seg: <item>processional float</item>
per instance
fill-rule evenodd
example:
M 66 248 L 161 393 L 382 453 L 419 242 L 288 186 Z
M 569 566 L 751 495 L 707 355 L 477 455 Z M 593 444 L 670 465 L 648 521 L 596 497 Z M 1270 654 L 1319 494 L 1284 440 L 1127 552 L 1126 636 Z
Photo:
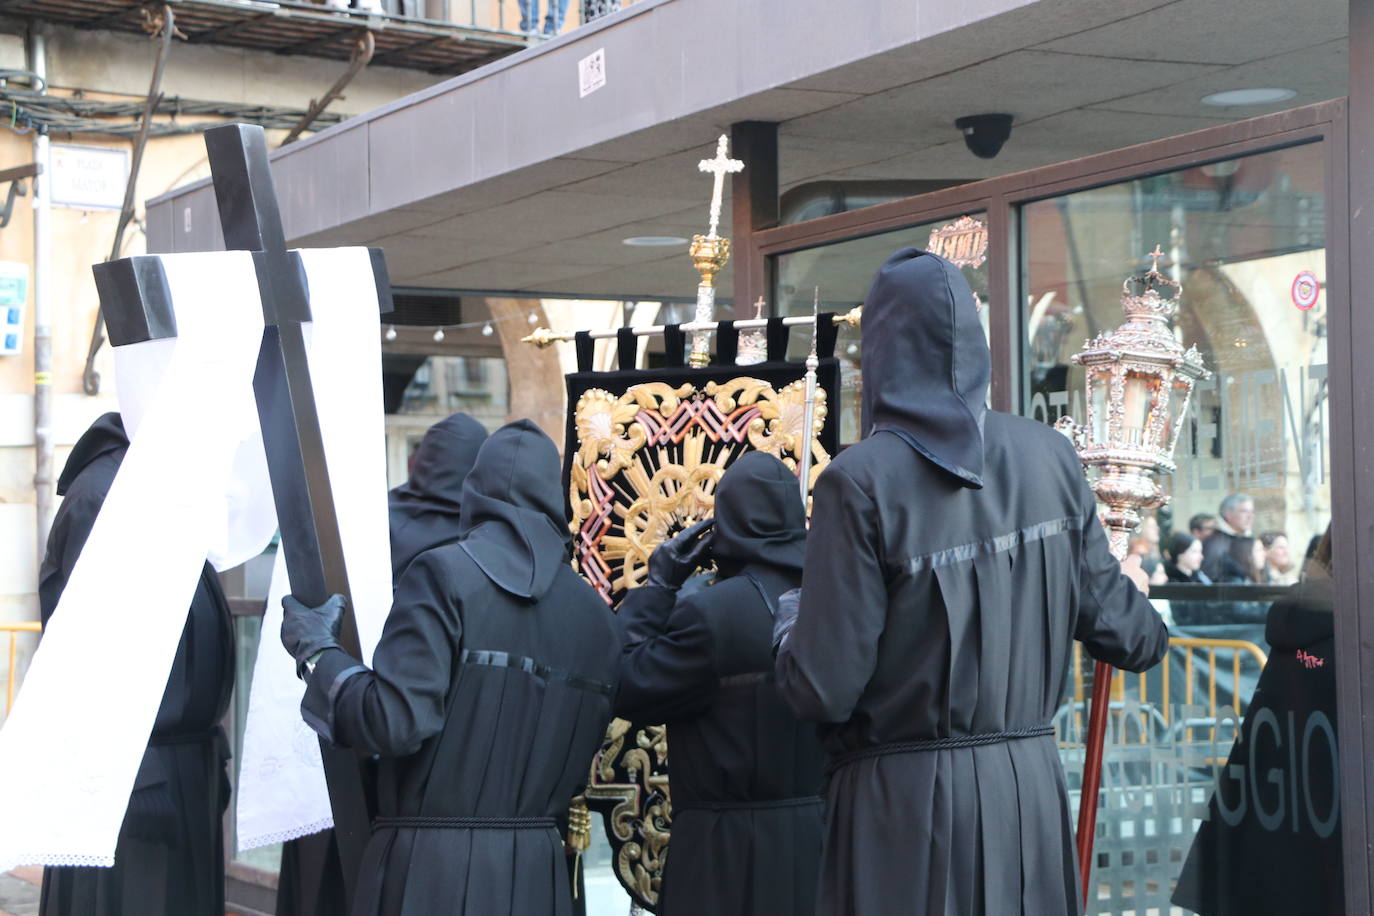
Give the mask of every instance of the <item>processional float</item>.
M 1055 426 L 1071 438 L 1089 474 L 1092 487 L 1104 510 L 1101 515 L 1112 552 L 1120 561 L 1127 557 L 1129 535 L 1141 524 L 1141 511 L 1158 508 L 1168 502 L 1155 478 L 1175 471 L 1173 457 L 1196 381 L 1211 377 L 1195 347 L 1183 348 L 1170 325 L 1181 301 L 1182 285 L 1161 273 L 1157 264 L 1163 255 L 1158 245 L 1151 253 L 1151 269 L 1124 282 L 1121 304 L 1128 320 L 1115 330 L 1088 341 L 1072 359 L 1085 370 L 1086 422 L 1079 426 L 1070 416 L 1061 417 Z M 1095 666 L 1076 836 L 1084 900 L 1089 898 L 1103 756 L 1113 674 L 1109 665 L 1100 661 Z

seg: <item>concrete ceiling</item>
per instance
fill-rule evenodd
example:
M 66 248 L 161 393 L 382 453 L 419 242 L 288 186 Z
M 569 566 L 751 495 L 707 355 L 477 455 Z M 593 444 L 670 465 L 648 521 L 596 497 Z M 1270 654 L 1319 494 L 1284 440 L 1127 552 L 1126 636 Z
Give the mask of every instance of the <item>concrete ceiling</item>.
M 567 66 L 599 47 L 649 37 L 650 15 L 684 15 L 713 0 L 664 0 L 631 6 L 603 32 L 592 28 L 494 65 L 505 107 L 498 116 L 476 99 L 483 82 L 455 81 L 368 116 L 369 140 L 347 122 L 303 144 L 312 158 L 275 162 L 279 182 L 301 181 L 298 216 L 284 205 L 289 230 L 298 244 L 370 244 L 385 247 L 394 283 L 416 286 L 608 298 L 691 297 L 697 280 L 684 248 L 636 248 L 622 242 L 636 235 L 688 236 L 704 230 L 710 182 L 695 165 L 711 153 L 715 136 L 737 120 L 778 121 L 783 189 L 826 179 L 974 179 L 1010 173 L 1347 94 L 1346 0 L 1038 0 L 965 2 L 964 21 L 912 30 L 917 40 L 883 43 L 872 35 L 852 40 L 848 30 L 898 30 L 903 2 L 871 1 L 875 22 L 853 24 L 798 16 L 753 22 L 775 3 L 739 4 L 712 35 L 721 46 L 719 61 L 734 61 L 736 87 L 717 87 L 719 102 L 683 100 L 696 84 L 671 89 L 661 111 L 639 109 L 634 94 L 607 101 L 618 106 L 585 123 L 532 103 L 529 119 L 521 114 L 540 67 Z M 673 37 L 659 35 L 659 57 L 608 53 L 608 82 L 680 79 L 675 70 L 711 72 L 716 56 L 688 60 L 686 35 L 680 60 L 661 60 Z M 1016 116 L 1012 137 L 994 161 L 972 157 L 953 126 L 955 117 L 1001 110 Z M 1261 86 L 1290 87 L 1297 97 L 1277 105 L 1222 109 L 1200 103 L 1212 91 Z M 324 202 L 311 183 L 322 157 L 348 180 L 366 183 L 365 203 Z M 749 91 L 750 67 L 774 67 L 760 91 Z M 157 204 L 191 200 L 194 188 L 163 197 Z M 904 0 L 908 8 L 936 9 L 931 0 Z M 598 130 L 613 116 L 626 130 Z M 472 157 L 456 178 L 453 160 Z M 519 162 L 523 150 L 534 150 L 535 161 Z M 162 250 L 185 250 L 174 238 Z

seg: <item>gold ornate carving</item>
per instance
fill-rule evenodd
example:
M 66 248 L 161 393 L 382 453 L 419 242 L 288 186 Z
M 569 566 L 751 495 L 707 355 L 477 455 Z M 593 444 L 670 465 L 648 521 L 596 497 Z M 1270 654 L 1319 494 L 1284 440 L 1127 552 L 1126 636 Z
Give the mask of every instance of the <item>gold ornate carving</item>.
M 713 512 L 715 488 L 729 463 L 744 452 L 758 450 L 777 456 L 795 473 L 805 432 L 805 384 L 801 379 L 778 390 L 760 379 L 742 375 L 724 382 L 673 386 L 659 382 L 637 384 L 618 397 L 598 388 L 586 391 L 575 405 L 574 426 L 577 436 L 569 480 L 576 567 L 609 603 L 645 579 L 649 555 L 660 542 Z M 667 771 L 668 735 L 664 725 L 638 726 L 616 718 L 591 768 L 585 799 L 604 813 L 617 849 L 616 876 L 637 900 L 652 907 L 657 900 L 671 833 L 672 807 Z M 826 390 L 818 387 L 812 422 L 810 485 L 828 463 L 830 457 L 819 440 L 827 414 Z
M 744 448 L 774 454 L 795 472 L 800 455 L 805 412 L 805 385 L 799 380 L 777 391 L 760 379 L 740 377 L 721 383 L 710 382 L 700 389 L 689 382 L 675 388 L 661 382 L 635 385 L 619 398 L 599 388 L 586 391 L 576 404 L 574 421 L 579 440 L 570 475 L 571 528 L 578 535 L 578 569 L 608 599 L 643 582 L 651 550 L 674 532 L 712 514 L 715 488 L 729 461 Z M 811 486 L 830 459 L 818 438 L 827 414 L 826 391 L 819 389 L 812 424 Z
M 932 230 L 928 243 L 928 250 L 945 258 L 958 267 L 978 268 L 986 261 L 988 242 L 987 228 L 981 220 L 965 215 L 955 221 Z

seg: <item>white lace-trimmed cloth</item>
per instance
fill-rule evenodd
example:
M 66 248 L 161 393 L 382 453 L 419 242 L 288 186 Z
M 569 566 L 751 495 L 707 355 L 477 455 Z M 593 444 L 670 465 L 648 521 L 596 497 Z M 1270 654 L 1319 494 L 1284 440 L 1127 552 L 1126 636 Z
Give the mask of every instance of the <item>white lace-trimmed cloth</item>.
M 241 426 L 227 420 L 253 409 L 251 382 L 264 325 L 251 257 L 246 253 L 168 255 L 163 261 L 176 312 L 177 338 L 145 344 L 163 368 L 146 374 L 152 390 L 130 435 L 132 441 L 44 634 L 0 738 L 0 872 L 19 864 L 112 866 L 117 837 L 197 584 L 211 547 L 231 541 L 224 531 L 229 477 L 240 442 Z
M 349 291 L 372 286 L 371 269 L 364 250 L 361 262 L 341 257 L 338 251 L 303 251 L 313 302 L 324 301 L 340 308 L 316 312 L 310 348 L 310 368 L 335 502 L 339 512 L 345 559 L 364 660 L 369 660 L 384 624 L 392 597 L 387 499 L 379 327 L 376 301 L 365 302 Z M 295 662 L 280 643 L 281 599 L 288 590 L 283 554 L 279 548 L 269 593 L 249 699 L 237 794 L 237 830 L 239 851 L 289 840 L 329 828 L 333 824 L 316 734 L 302 721 L 299 709 L 305 685 L 296 675 Z
M 0 872 L 20 864 L 112 866 L 117 836 L 204 562 L 226 569 L 262 551 L 276 528 L 251 383 L 264 326 L 252 256 L 244 252 L 169 255 L 162 258 L 177 320 L 177 338 L 131 345 L 115 350 L 121 409 L 131 444 L 45 633 L 0 736 Z M 302 251 L 312 299 L 311 366 L 361 639 L 370 656 L 391 600 L 376 286 L 367 249 Z M 240 808 L 280 804 L 284 794 L 270 782 L 253 798 L 240 798 Z M 262 646 L 286 656 L 273 630 Z

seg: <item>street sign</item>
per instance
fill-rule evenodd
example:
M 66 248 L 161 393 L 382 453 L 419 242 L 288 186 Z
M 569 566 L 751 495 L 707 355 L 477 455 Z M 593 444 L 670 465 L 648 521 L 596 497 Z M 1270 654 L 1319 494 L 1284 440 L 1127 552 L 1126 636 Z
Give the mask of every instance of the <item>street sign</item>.
M 47 176 L 50 183 L 52 204 L 85 210 L 122 210 L 129 169 L 129 150 L 53 143 L 50 147 L 51 168 Z

